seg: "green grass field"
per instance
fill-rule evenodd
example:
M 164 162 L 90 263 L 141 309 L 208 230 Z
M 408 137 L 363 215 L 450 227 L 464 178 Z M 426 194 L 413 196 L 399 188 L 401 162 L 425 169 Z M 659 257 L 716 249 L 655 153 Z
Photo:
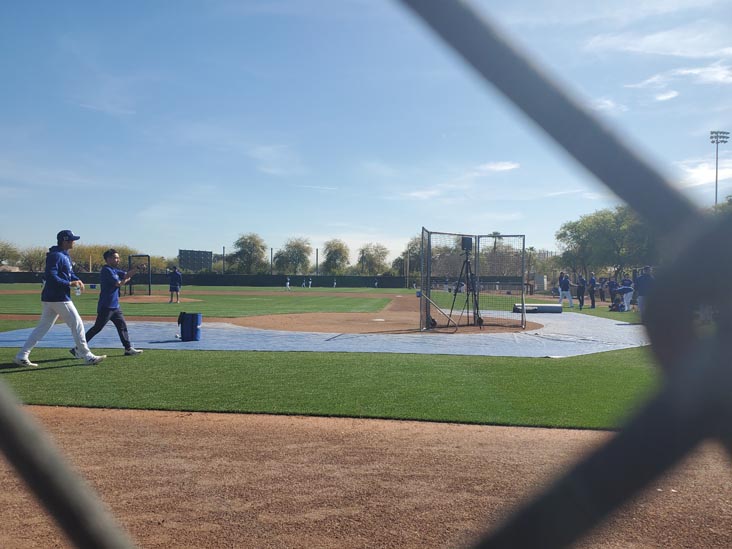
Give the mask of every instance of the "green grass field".
M 399 290 L 352 289 L 348 291 L 325 288 L 311 290 L 298 288 L 288 293 L 281 288 L 241 287 L 207 287 L 187 286 L 180 296 L 194 301 L 172 306 L 166 302 L 160 303 L 123 303 L 123 309 L 126 316 L 165 316 L 176 317 L 180 311 L 200 312 L 206 317 L 238 317 L 285 313 L 335 312 L 373 312 L 381 310 L 389 301 L 388 294 L 396 294 Z M 0 295 L 0 314 L 26 314 L 40 311 L 39 285 L 0 285 L 0 289 L 35 290 L 34 294 L 10 294 Z M 88 290 L 80 296 L 73 296 L 74 303 L 81 315 L 95 315 L 99 290 Z M 168 296 L 167 287 L 153 287 L 153 295 Z M 373 294 L 374 297 L 356 297 L 357 293 Z M 336 293 L 351 293 L 355 296 L 344 298 Z M 236 292 L 254 292 L 260 295 L 241 295 Z M 146 296 L 147 292 L 137 291 L 136 296 Z
M 40 368 L 18 368 L 11 364 L 16 348 L 0 348 L 0 378 L 10 385 L 24 402 L 32 404 L 122 408 L 388 418 L 485 424 L 604 429 L 617 429 L 638 404 L 658 387 L 660 378 L 649 349 L 634 349 L 560 359 L 391 354 L 149 350 L 139 357 L 123 357 L 120 349 L 94 349 L 111 356 L 98 367 L 83 367 L 64 350 L 35 348 L 32 358 Z M 385 304 L 386 298 L 317 299 L 303 291 L 275 297 L 280 312 L 332 310 L 377 310 Z M 197 296 L 196 312 L 207 311 L 206 316 L 232 316 L 224 313 L 241 307 L 253 314 L 264 305 L 254 296 L 196 294 L 193 287 L 186 288 L 185 297 Z M 37 314 L 41 306 L 36 295 L 0 295 L 0 313 L 9 313 L 9 307 Z M 35 326 L 35 320 L 0 320 L 1 331 Z M 599 309 L 585 312 L 630 321 L 632 313 L 611 313 Z M 160 308 L 175 317 L 180 309 L 166 305 Z M 92 293 L 83 298 L 93 298 L 79 308 L 96 306 Z M 128 304 L 124 305 L 126 315 L 139 314 Z M 370 290 L 378 295 L 389 291 Z

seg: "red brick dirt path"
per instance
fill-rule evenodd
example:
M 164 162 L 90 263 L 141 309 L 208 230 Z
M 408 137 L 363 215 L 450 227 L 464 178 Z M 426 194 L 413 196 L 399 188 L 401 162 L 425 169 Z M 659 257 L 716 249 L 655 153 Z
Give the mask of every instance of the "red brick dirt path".
M 613 435 L 602 432 L 441 424 L 421 422 L 277 416 L 27 407 L 47 429 L 75 468 L 88 480 L 140 548 L 289 547 L 363 548 L 380 547 L 459 547 L 502 520 L 513 507 L 541 489 L 556 474 Z M 709 443 L 669 474 L 659 479 L 578 546 L 604 548 L 727 548 L 732 546 L 732 504 L 728 458 L 720 448 Z M 0 459 L 0 506 L 3 518 L 0 530 L 0 547 L 17 548 L 69 547 L 66 541 L 10 468 Z

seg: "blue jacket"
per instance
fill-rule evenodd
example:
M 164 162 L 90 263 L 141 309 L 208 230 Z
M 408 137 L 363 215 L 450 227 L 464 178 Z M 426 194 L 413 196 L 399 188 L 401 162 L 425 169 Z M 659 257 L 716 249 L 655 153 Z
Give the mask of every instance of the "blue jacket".
M 62 250 L 59 246 L 52 246 L 46 256 L 45 277 L 45 284 L 42 291 L 41 300 L 47 302 L 54 302 L 71 301 L 70 294 L 70 281 L 80 280 L 73 272 L 71 260 L 67 251 Z
M 570 289 L 570 280 L 567 274 L 564 277 L 559 280 L 559 285 L 561 290 L 564 291 L 569 291 Z
M 114 268 L 106 264 L 100 271 L 100 293 L 98 303 L 97 311 L 100 312 L 104 309 L 115 309 L 119 308 L 119 300 L 120 288 L 116 285 L 127 276 L 125 271 Z
M 178 287 L 182 286 L 182 273 L 179 271 L 171 271 L 169 274 L 170 283 L 169 284 L 170 287 Z

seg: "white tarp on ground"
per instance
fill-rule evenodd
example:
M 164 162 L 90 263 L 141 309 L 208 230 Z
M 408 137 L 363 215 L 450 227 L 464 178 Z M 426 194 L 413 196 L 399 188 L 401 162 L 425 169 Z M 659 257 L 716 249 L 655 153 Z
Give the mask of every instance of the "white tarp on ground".
M 531 357 L 562 357 L 589 354 L 650 344 L 645 328 L 641 325 L 580 314 L 564 312 L 560 314 L 542 313 L 528 315 L 527 320 L 544 325 L 541 329 L 515 333 L 457 333 L 361 334 L 345 334 L 262 330 L 242 327 L 225 323 L 207 323 L 204 316 L 201 341 L 183 342 L 176 338 L 178 326 L 174 323 L 134 321 L 128 322 L 130 336 L 134 346 L 144 349 L 276 351 L 362 352 L 434 354 Z M 67 325 L 56 324 L 38 346 L 46 348 L 70 348 L 74 344 Z M 91 342 L 91 348 L 121 348 L 115 327 L 110 323 Z M 0 347 L 21 347 L 33 328 L 0 333 Z

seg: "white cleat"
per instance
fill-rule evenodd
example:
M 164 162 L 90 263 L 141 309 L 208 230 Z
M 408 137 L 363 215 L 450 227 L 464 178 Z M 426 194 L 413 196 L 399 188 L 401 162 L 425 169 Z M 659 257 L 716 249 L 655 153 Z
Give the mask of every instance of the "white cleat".
M 16 365 L 20 366 L 29 367 L 36 367 L 39 365 L 37 364 L 32 362 L 26 357 L 21 358 L 19 357 L 14 357 L 13 361 Z
M 106 357 L 106 355 L 101 355 L 97 356 L 93 355 L 88 356 L 90 357 L 85 358 L 85 365 L 94 365 L 98 364 L 103 361 Z

